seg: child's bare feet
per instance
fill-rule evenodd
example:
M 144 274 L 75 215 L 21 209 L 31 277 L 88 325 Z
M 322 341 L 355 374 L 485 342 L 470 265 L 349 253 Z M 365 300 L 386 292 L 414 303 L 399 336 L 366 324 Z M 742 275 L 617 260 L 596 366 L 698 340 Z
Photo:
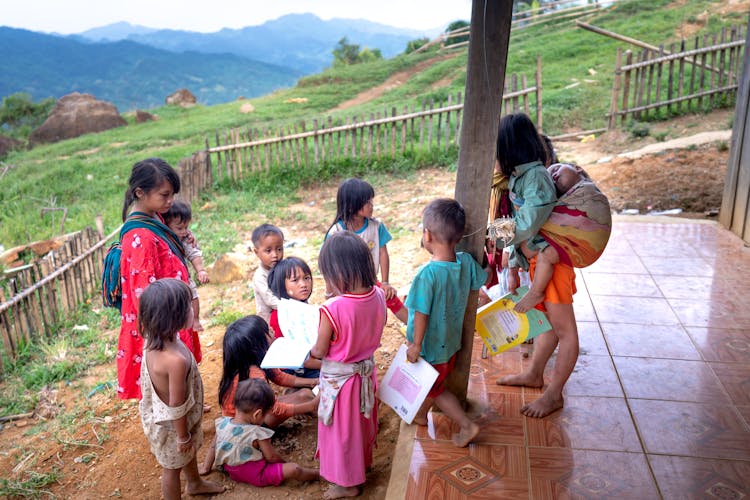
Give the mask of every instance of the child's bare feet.
M 521 413 L 528 417 L 537 418 L 541 418 L 546 416 L 563 407 L 564 403 L 564 400 L 562 396 L 556 397 L 545 392 L 540 398 L 528 404 L 524 405 L 521 409 Z
M 203 476 L 209 474 L 211 471 L 211 467 L 208 467 L 206 464 L 202 463 L 198 465 L 198 471 L 199 475 Z
M 211 411 L 212 407 L 210 405 L 206 404 L 204 404 L 203 407 L 203 413 L 207 413 Z
M 519 374 L 505 376 L 498 379 L 496 383 L 499 385 L 520 386 L 539 388 L 543 387 L 544 383 L 543 375 L 536 376 L 528 372 L 523 372 Z
M 211 481 L 201 479 L 192 486 L 189 482 L 186 486 L 185 491 L 185 495 L 205 495 L 216 494 L 224 492 L 226 488 L 221 484 Z
M 335 484 L 331 484 L 329 488 L 324 494 L 323 498 L 327 500 L 350 497 L 354 497 L 360 495 L 362 491 L 360 486 L 346 487 L 340 486 Z
M 455 446 L 463 448 L 467 446 L 478 434 L 480 430 L 479 426 L 473 422 L 469 422 L 469 424 L 464 427 L 462 427 L 458 433 L 454 434 L 452 439 Z
M 514 310 L 519 313 L 526 313 L 544 300 L 544 293 L 536 291 L 532 288 L 521 298 L 515 306 Z

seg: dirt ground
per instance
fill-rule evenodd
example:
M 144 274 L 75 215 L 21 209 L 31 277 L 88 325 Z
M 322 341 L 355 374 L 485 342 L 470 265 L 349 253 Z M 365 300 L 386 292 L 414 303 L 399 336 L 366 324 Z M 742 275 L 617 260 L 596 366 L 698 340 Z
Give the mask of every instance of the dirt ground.
M 110 388 L 86 395 L 104 381 L 114 379 L 114 363 L 93 369 L 85 378 L 56 385 L 45 398 L 45 408 L 60 411 L 59 417 L 45 420 L 38 416 L 5 424 L 0 433 L 0 469 L 2 477 L 26 479 L 31 472 L 57 472 L 58 482 L 45 488 L 59 498 L 159 498 L 160 469 L 150 453 L 141 428 L 136 403 L 118 401 Z M 728 156 L 728 144 L 722 142 L 660 152 L 632 160 L 616 155 L 656 141 L 648 138 L 635 141 L 622 133 L 555 144 L 561 159 L 582 164 L 610 198 L 614 211 L 636 208 L 643 212 L 680 208 L 689 217 L 705 217 L 719 208 Z M 386 222 L 395 239 L 388 245 L 391 258 L 391 283 L 398 287 L 406 286 L 420 264 L 429 256 L 419 247 L 421 209 L 431 198 L 454 195 L 455 173 L 442 169 L 425 169 L 402 179 L 372 179 L 376 189 L 375 216 Z M 287 254 L 301 257 L 310 263 L 316 276 L 311 303 L 322 303 L 324 286 L 315 265 L 320 240 L 334 212 L 335 184 L 301 191 L 301 202 L 289 207 L 276 221 L 288 236 Z M 203 321 L 207 328 L 202 337 L 205 356 L 200 368 L 208 402 L 214 407 L 202 423 L 207 441 L 213 434 L 213 419 L 219 415 L 216 393 L 221 372 L 221 341 L 224 327 L 212 326 L 212 317 L 224 308 L 250 313 L 255 309 L 245 281 L 209 285 L 200 288 Z M 379 416 L 380 428 L 374 466 L 368 477 L 363 499 L 384 499 L 389 478 L 393 451 L 398 437 L 399 419 L 391 409 L 381 404 Z M 285 458 L 309 466 L 315 466 L 316 420 L 311 417 L 291 419 L 278 430 L 273 442 Z M 213 472 L 210 477 L 228 487 L 222 498 L 319 498 L 326 487 L 324 481 L 308 484 L 289 482 L 277 488 L 258 489 L 231 481 L 222 472 Z M 403 339 L 397 320 L 391 315 L 376 359 L 382 375 Z M 683 121 L 693 123 L 688 132 L 725 128 L 731 115 L 722 111 L 708 117 L 687 117 Z M 676 120 L 665 125 L 675 137 L 686 132 Z M 117 331 L 108 331 L 113 354 Z M 198 452 L 199 460 L 204 457 L 205 447 Z

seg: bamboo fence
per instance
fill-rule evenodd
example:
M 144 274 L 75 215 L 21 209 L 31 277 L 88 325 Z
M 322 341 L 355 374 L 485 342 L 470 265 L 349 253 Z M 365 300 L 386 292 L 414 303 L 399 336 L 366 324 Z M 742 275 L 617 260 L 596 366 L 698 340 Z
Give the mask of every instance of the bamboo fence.
M 63 317 L 99 290 L 103 259 L 107 249 L 105 245 L 117 232 L 103 239 L 96 230 L 88 227 L 67 239 L 61 247 L 52 251 L 43 259 L 31 264 L 5 271 L 5 277 L 0 282 L 0 335 L 2 339 L 2 351 L 0 355 L 0 378 L 4 372 L 3 358 L 15 359 L 21 346 L 37 339 L 50 337 Z
M 635 53 L 618 49 L 616 59 L 615 75 L 608 122 L 608 129 L 616 128 L 618 124 L 625 125 L 629 117 L 635 120 L 649 119 L 661 116 L 703 111 L 733 105 L 739 83 L 745 35 L 741 26 L 722 29 L 719 34 L 697 36 L 691 44 L 684 40 L 679 43 L 672 43 L 666 48 L 662 45 L 656 50 L 645 48 Z
M 447 150 L 458 145 L 463 106 L 461 93 L 455 99 L 448 95 L 447 102 L 437 104 L 433 101 L 424 102 L 420 110 L 404 106 L 400 115 L 395 106 L 380 113 L 371 113 L 368 120 L 357 116 L 335 119 L 330 116 L 325 120 L 314 119 L 311 126 L 304 121 L 290 127 L 277 130 L 232 129 L 225 133 L 223 139 L 216 133 L 216 146 L 207 148 L 206 152 L 216 158 L 215 178 L 219 180 L 226 178 L 236 181 L 251 172 L 267 170 L 282 165 L 302 168 L 323 164 L 332 164 L 349 160 L 368 160 L 398 157 L 418 150 Z M 541 62 L 538 58 L 534 83 L 530 86 L 525 75 L 511 75 L 506 79 L 501 110 L 501 114 L 523 111 L 532 117 L 540 129 L 542 125 L 541 90 Z

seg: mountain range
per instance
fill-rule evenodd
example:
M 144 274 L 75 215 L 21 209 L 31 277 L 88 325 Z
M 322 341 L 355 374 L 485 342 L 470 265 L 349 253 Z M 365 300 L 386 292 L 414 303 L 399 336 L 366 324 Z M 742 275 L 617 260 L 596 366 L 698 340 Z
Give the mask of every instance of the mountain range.
M 199 103 L 208 105 L 235 100 L 238 96 L 253 97 L 294 85 L 298 77 L 318 72 L 333 63 L 332 51 L 341 38 L 346 37 L 349 43 L 380 50 L 385 58 L 402 52 L 409 41 L 431 33 L 397 28 L 362 20 L 336 19 L 324 21 L 311 14 L 293 14 L 259 25 L 208 33 L 157 29 L 123 23 L 118 23 L 67 36 L 41 33 L 0 26 L 0 98 L 16 92 L 27 92 L 35 100 L 51 96 L 57 98 L 74 91 L 89 93 L 115 104 L 120 111 L 149 108 L 162 105 L 166 96 L 179 88 L 185 87 L 195 94 Z

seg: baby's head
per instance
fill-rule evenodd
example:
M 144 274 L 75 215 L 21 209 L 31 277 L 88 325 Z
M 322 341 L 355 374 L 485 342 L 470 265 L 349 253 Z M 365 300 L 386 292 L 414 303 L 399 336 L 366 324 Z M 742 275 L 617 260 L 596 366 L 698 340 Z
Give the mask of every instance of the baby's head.
M 174 341 L 177 334 L 180 330 L 192 326 L 192 294 L 188 285 L 179 279 L 169 278 L 164 278 L 155 281 L 147 286 L 140 297 L 138 318 L 139 330 L 146 343 L 146 349 L 153 350 L 162 350 L 166 343 Z
M 243 414 L 247 420 L 257 425 L 263 422 L 263 417 L 275 404 L 276 398 L 274 393 L 267 381 L 255 378 L 249 378 L 238 382 L 234 399 L 234 405 L 238 415 Z
M 307 263 L 299 257 L 287 257 L 277 263 L 275 267 L 271 270 L 268 276 L 268 284 L 270 289 L 275 296 L 279 298 L 286 298 L 306 302 L 312 293 L 313 288 L 312 275 L 311 271 Z
M 166 225 L 182 240 L 187 234 L 192 217 L 192 212 L 189 204 L 180 200 L 175 200 L 168 211 L 163 215 Z
M 371 252 L 364 240 L 354 233 L 349 231 L 343 231 L 334 234 L 325 240 L 318 258 L 318 266 L 327 283 L 338 295 L 352 292 L 361 287 L 367 288 L 375 285 L 377 281 Z
M 564 194 L 583 179 L 589 176 L 578 166 L 566 163 L 556 163 L 549 166 L 548 170 L 555 184 L 558 194 Z
M 428 231 L 433 239 L 440 243 L 454 246 L 460 241 L 464 234 L 466 219 L 465 212 L 461 204 L 454 199 L 446 198 L 440 198 L 432 201 L 426 206 L 423 212 L 423 231 Z M 428 245 L 424 247 L 429 251 Z
M 282 231 L 277 227 L 271 224 L 261 224 L 252 232 L 253 251 L 260 261 L 262 266 L 268 270 L 272 269 L 283 257 L 284 251 L 284 236 Z

